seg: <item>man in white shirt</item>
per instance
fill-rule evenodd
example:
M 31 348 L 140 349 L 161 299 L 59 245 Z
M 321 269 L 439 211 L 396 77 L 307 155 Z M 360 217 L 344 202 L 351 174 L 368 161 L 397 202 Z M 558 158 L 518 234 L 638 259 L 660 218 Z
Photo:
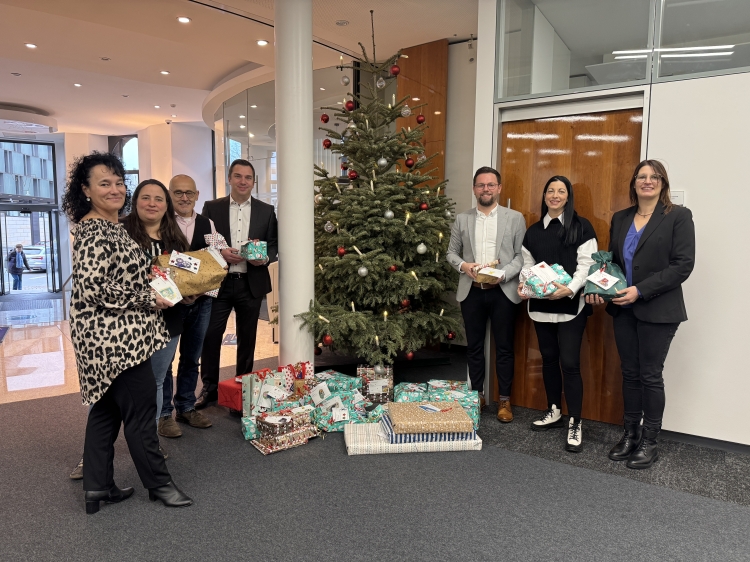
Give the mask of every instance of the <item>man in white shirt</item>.
M 274 207 L 250 196 L 256 183 L 254 166 L 247 160 L 237 159 L 229 166 L 228 179 L 231 189 L 230 195 L 204 204 L 202 215 L 213 220 L 217 231 L 225 238 L 230 248 L 221 251 L 222 255 L 229 265 L 229 271 L 212 306 L 211 315 L 201 355 L 201 375 L 203 389 L 196 403 L 196 409 L 202 409 L 218 398 L 220 355 L 223 336 L 230 313 L 234 308 L 236 315 L 237 347 L 236 375 L 252 372 L 258 320 L 262 301 L 265 295 L 272 290 L 267 264 L 276 260 L 278 249 L 277 222 Z M 240 247 L 248 240 L 267 241 L 267 258 L 263 260 L 246 260 L 240 256 Z
M 510 398 L 514 369 L 514 334 L 519 298 L 516 291 L 523 262 L 522 244 L 526 228 L 524 218 L 519 212 L 500 206 L 498 202 L 502 188 L 499 172 L 491 167 L 481 167 L 474 174 L 473 189 L 478 206 L 456 216 L 447 253 L 448 262 L 461 273 L 456 298 L 460 303 L 467 339 L 467 358 L 472 388 L 480 392 L 480 402 L 484 404 L 485 358 L 484 341 L 487 321 L 489 317 L 495 341 L 496 355 L 496 369 L 500 397 L 498 419 L 507 423 L 513 420 Z M 477 283 L 476 278 L 477 267 L 498 259 L 497 269 L 504 270 L 505 276 L 492 283 Z

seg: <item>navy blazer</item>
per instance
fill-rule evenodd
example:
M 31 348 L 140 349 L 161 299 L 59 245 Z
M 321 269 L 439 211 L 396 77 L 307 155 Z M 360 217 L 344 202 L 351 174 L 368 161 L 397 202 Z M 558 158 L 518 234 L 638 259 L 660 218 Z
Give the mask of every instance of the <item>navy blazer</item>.
M 640 239 L 633 258 L 632 269 L 632 281 L 642 296 L 633 303 L 633 313 L 639 320 L 656 323 L 672 323 L 686 321 L 687 315 L 681 285 L 687 280 L 693 269 L 695 260 L 695 232 L 691 210 L 675 205 L 667 214 L 663 205 L 659 202 Z M 635 216 L 637 206 L 614 213 L 611 223 L 609 251 L 613 253 L 613 260 L 625 272 L 623 253 L 625 239 Z M 615 317 L 621 311 L 621 306 L 609 303 L 606 311 Z
M 277 220 L 273 206 L 251 197 L 251 210 L 250 225 L 248 229 L 247 240 L 255 239 L 267 242 L 267 250 L 270 263 L 277 260 L 278 246 Z M 229 214 L 230 197 L 226 196 L 212 201 L 207 201 L 204 205 L 201 215 L 212 220 L 217 230 L 226 240 L 228 244 L 232 244 Z M 255 298 L 261 298 L 271 291 L 271 282 L 267 265 L 255 266 L 247 263 L 247 281 L 251 295 Z

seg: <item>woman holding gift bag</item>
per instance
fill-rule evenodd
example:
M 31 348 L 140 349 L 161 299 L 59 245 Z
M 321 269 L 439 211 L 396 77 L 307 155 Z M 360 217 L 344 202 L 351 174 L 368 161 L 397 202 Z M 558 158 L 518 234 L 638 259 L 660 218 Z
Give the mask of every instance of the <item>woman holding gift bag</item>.
M 572 279 L 567 286 L 555 282 L 556 291 L 544 299 L 530 299 L 523 290 L 523 281 L 518 288 L 519 297 L 528 301 L 528 312 L 534 323 L 543 364 L 542 370 L 548 408 L 539 419 L 532 422 L 532 430 L 539 431 L 563 427 L 561 408 L 563 387 L 569 414 L 568 431 L 565 448 L 574 453 L 582 450 L 582 424 L 581 417 L 583 386 L 580 369 L 580 351 L 584 330 L 593 308 L 585 302 L 582 290 L 590 267 L 594 262 L 590 256 L 598 250 L 595 231 L 588 220 L 578 215 L 575 210 L 573 188 L 569 179 L 563 176 L 552 176 L 544 187 L 541 208 L 541 220 L 529 227 L 524 238 L 522 250 L 525 269 L 543 261 L 550 265 L 559 264 Z
M 147 274 L 148 260 L 139 247 L 118 223 L 119 213 L 127 206 L 128 194 L 124 180 L 125 173 L 122 163 L 114 155 L 95 152 L 77 159 L 73 166 L 63 199 L 63 209 L 71 223 L 75 224 L 73 250 L 73 286 L 70 309 L 70 326 L 84 405 L 92 404 L 88 417 L 84 450 L 83 476 L 87 514 L 97 513 L 101 502 L 116 503 L 131 497 L 134 488 L 118 488 L 113 479 L 114 444 L 122 424 L 130 453 L 144 487 L 148 488 L 150 500 L 160 499 L 167 506 L 185 506 L 193 503 L 172 482 L 159 448 L 153 419 L 156 407 L 153 399 L 155 386 L 150 357 L 156 351 L 164 347 L 169 337 L 158 311 L 172 305 L 149 288 Z
M 693 270 L 695 257 L 695 232 L 691 212 L 686 208 L 672 205 L 667 172 L 662 163 L 656 160 L 644 160 L 637 165 L 630 181 L 630 207 L 614 214 L 611 222 L 609 251 L 613 253 L 613 261 L 625 272 L 628 288 L 618 291 L 619 297 L 608 303 L 606 311 L 613 316 L 615 338 L 621 361 L 624 408 L 624 433 L 621 439 L 610 451 L 609 458 L 616 461 L 627 461 L 627 468 L 648 469 L 658 458 L 657 441 L 665 405 L 663 366 L 672 340 L 680 323 L 688 320 L 681 287 Z M 604 304 L 598 295 L 586 295 L 587 303 Z

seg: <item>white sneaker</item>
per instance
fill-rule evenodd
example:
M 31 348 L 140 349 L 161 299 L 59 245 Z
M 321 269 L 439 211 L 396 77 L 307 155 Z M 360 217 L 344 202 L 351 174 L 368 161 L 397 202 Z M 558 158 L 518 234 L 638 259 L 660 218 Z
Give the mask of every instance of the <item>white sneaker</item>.
M 574 452 L 580 452 L 582 449 L 582 421 L 580 418 L 576 424 L 571 416 L 569 420 L 566 448 L 567 451 Z
M 532 430 L 537 431 L 544 431 L 551 428 L 556 428 L 563 427 L 563 423 L 560 409 L 554 404 L 550 408 L 543 413 L 541 418 L 532 422 Z

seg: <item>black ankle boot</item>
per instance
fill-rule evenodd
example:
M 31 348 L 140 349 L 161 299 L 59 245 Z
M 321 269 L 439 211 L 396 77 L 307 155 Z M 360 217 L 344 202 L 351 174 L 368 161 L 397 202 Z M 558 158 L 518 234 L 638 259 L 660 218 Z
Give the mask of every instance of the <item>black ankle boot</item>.
M 609 458 L 614 461 L 623 461 L 627 460 L 640 443 L 641 437 L 641 426 L 639 422 L 634 423 L 626 423 L 624 426 L 624 434 L 618 443 L 613 447 L 609 453 Z
M 128 499 L 134 492 L 134 488 L 128 487 L 121 489 L 114 485 L 111 489 L 102 491 L 86 491 L 85 496 L 86 510 L 87 514 L 93 514 L 98 512 L 100 507 L 100 502 L 103 501 L 106 503 L 117 503 Z
M 192 505 L 192 500 L 185 494 L 176 487 L 172 481 L 167 484 L 156 488 L 149 489 L 149 499 L 152 501 L 161 500 L 166 507 L 184 507 Z
M 641 442 L 634 452 L 630 456 L 626 464 L 627 467 L 633 469 L 643 469 L 650 468 L 658 458 L 657 441 L 656 441 L 659 431 L 644 428 Z

